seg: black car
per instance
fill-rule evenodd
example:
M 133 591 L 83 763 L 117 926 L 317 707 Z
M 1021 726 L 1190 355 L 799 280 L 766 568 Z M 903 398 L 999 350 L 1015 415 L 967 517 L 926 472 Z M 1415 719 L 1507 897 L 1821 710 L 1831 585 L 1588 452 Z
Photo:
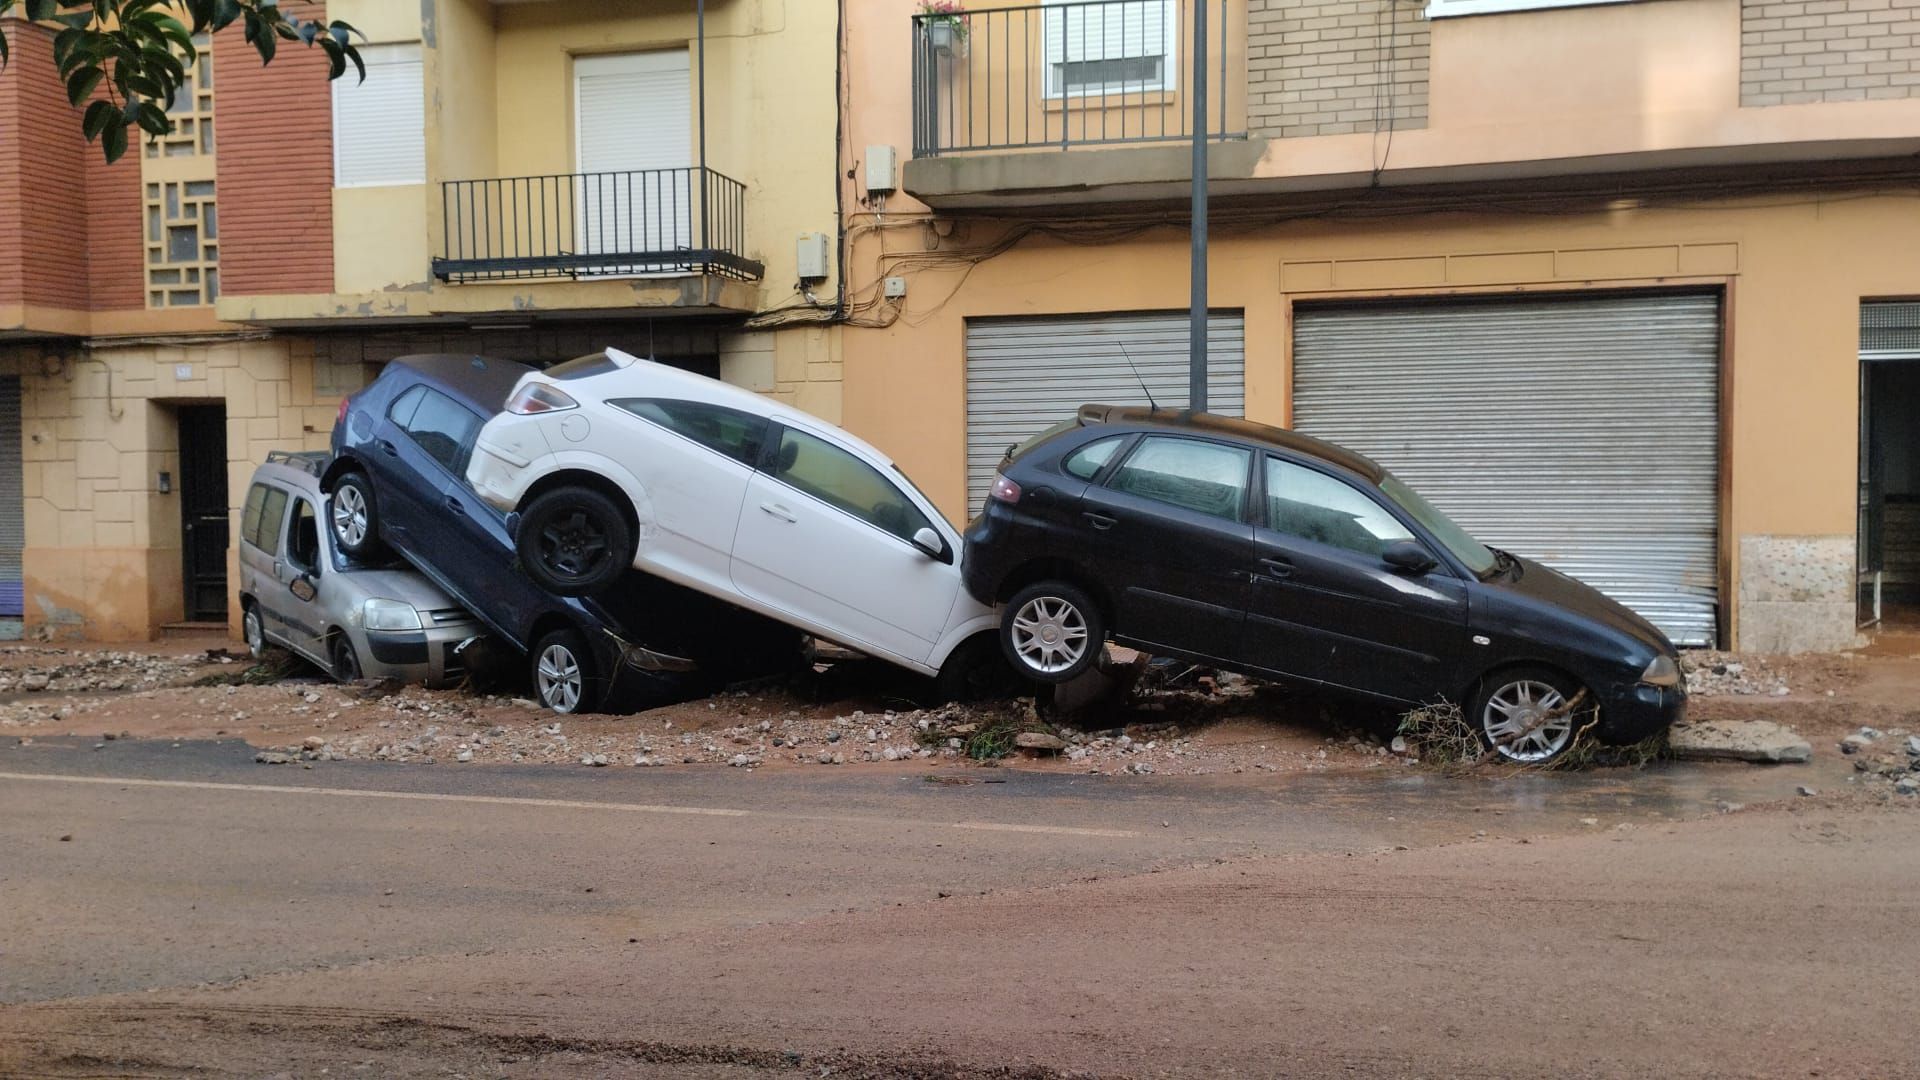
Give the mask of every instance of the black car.
M 1662 730 L 1682 716 L 1686 694 L 1674 647 L 1656 627 L 1598 591 L 1540 564 L 1484 546 L 1379 465 L 1357 453 L 1282 429 L 1207 414 L 1093 405 L 1007 453 L 983 511 L 965 531 L 965 585 L 981 602 L 1003 604 L 1001 644 L 1019 672 L 1041 681 L 1066 682 L 1094 664 L 1103 639 L 1262 677 L 1321 686 L 1395 703 L 1465 702 L 1469 719 L 1487 744 L 1509 759 L 1538 763 L 1560 755 L 1584 727 L 1603 742 L 1630 743 Z
M 477 497 L 465 482 L 467 459 L 480 426 L 500 410 L 527 365 L 468 355 L 424 355 L 391 361 L 372 384 L 344 401 L 332 435 L 333 460 L 320 481 L 329 499 L 327 518 L 338 548 L 352 558 L 372 558 L 386 548 L 398 552 L 531 661 L 529 678 L 542 703 L 560 712 L 587 712 L 610 706 L 648 705 L 691 696 L 730 678 L 762 674 L 799 662 L 804 638 L 791 629 L 654 577 L 631 571 L 621 585 L 590 601 L 561 598 L 543 591 L 517 568 L 512 521 Z

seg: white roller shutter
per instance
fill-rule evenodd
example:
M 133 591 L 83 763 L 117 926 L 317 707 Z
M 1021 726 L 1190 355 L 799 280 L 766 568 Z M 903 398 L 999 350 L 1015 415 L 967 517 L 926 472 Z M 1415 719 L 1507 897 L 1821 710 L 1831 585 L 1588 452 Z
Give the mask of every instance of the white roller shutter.
M 24 544 L 24 499 L 22 459 L 21 380 L 16 376 L 0 377 L 0 638 L 18 638 L 18 621 L 24 613 L 22 558 Z
M 366 69 L 366 79 L 344 78 L 332 82 L 336 186 L 345 187 L 420 184 L 425 183 L 423 63 L 419 44 L 361 46 L 359 50 Z
M 690 247 L 692 214 L 696 188 L 692 181 L 691 80 L 689 53 L 685 49 L 578 58 L 574 61 L 577 165 L 582 178 L 576 180 L 581 252 L 602 254 L 677 250 Z
M 1161 407 L 1185 407 L 1189 378 L 1189 321 L 1185 312 L 1063 317 L 971 319 L 966 326 L 968 504 L 971 512 L 981 506 L 1007 448 L 1072 415 L 1084 404 L 1148 405 L 1143 381 Z M 1244 416 L 1244 317 L 1238 313 L 1214 313 L 1209 320 L 1209 411 L 1226 416 Z
M 1297 309 L 1294 333 L 1294 427 L 1374 457 L 1487 543 L 1539 560 L 1590 584 L 1651 620 L 1679 645 L 1711 645 L 1717 640 L 1720 303 L 1713 295 L 1637 295 L 1524 301 L 1389 302 Z

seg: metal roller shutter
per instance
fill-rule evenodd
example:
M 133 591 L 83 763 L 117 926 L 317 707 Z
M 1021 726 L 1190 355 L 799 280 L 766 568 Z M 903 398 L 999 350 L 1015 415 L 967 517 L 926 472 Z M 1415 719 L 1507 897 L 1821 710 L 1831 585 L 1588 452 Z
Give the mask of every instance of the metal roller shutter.
M 1362 304 L 1298 309 L 1294 320 L 1295 427 L 1376 458 L 1484 541 L 1558 568 L 1628 605 L 1681 645 L 1712 645 L 1717 638 L 1720 322 L 1718 297 L 1711 295 L 1645 295 L 1521 301 Z
M 19 620 L 24 613 L 22 558 L 24 543 L 24 515 L 21 406 L 21 382 L 17 376 L 0 377 L 0 620 Z M 0 637 L 18 637 L 18 627 L 0 625 Z
M 1186 312 L 1064 317 L 1029 317 L 968 320 L 966 332 L 968 505 L 971 511 L 981 506 L 1007 448 L 1072 415 L 1084 404 L 1147 405 L 1142 380 L 1161 406 L 1184 407 L 1188 400 L 1189 324 Z M 1238 313 L 1214 313 L 1209 320 L 1209 411 L 1223 415 L 1244 416 L 1244 317 Z

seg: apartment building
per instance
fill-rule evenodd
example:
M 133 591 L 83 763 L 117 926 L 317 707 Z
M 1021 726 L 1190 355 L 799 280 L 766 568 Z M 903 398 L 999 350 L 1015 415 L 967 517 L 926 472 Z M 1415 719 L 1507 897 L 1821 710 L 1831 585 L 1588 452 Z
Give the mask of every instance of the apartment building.
M 0 633 L 116 640 L 151 638 L 170 626 L 236 625 L 233 536 L 248 475 L 269 449 L 325 447 L 340 401 L 396 355 L 467 351 L 530 361 L 562 359 L 611 344 L 725 377 L 836 419 L 840 408 L 839 356 L 817 297 L 836 294 L 835 23 L 782 0 L 330 0 L 283 0 L 289 15 L 343 19 L 363 30 L 367 79 L 327 82 L 321 56 L 288 46 L 264 68 L 236 29 L 216 35 L 188 93 L 172 104 L 176 135 L 137 147 L 111 167 L 83 140 L 52 67 L 50 34 L 13 19 L 0 24 L 13 43 L 13 65 L 0 76 L 0 444 Z
M 1374 456 L 1490 543 L 1546 560 L 1623 599 L 1683 643 L 1781 651 L 1850 647 L 1878 626 L 1920 616 L 1920 214 L 1920 0 L 1049 0 L 919 16 L 886 0 L 848 0 L 850 144 L 898 149 L 898 177 L 861 174 L 848 187 L 855 321 L 843 341 L 845 422 L 895 456 L 956 520 L 978 507 L 1004 448 L 1090 400 L 1187 402 L 1188 194 L 1195 75 L 1207 75 L 1211 242 L 1209 407 L 1331 438 Z

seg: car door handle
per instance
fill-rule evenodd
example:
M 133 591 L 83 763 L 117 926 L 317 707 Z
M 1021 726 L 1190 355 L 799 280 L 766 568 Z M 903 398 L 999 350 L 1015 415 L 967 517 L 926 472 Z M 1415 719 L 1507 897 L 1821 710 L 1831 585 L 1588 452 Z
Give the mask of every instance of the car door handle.
M 1117 517 L 1097 512 L 1089 511 L 1083 513 L 1083 518 L 1095 529 L 1099 531 L 1105 531 L 1113 527 L 1117 522 Z
M 1292 576 L 1294 569 L 1294 564 L 1286 558 L 1269 557 L 1261 559 L 1261 563 L 1266 567 L 1267 572 L 1271 577 L 1284 578 Z
M 445 504 L 446 509 L 455 514 L 465 516 L 464 508 L 460 501 L 450 496 L 445 499 Z
M 397 447 L 390 441 L 383 439 L 376 441 L 382 452 L 390 456 L 397 456 Z
M 788 523 L 797 523 L 797 517 L 789 510 L 780 504 L 767 503 L 760 506 L 762 511 Z

